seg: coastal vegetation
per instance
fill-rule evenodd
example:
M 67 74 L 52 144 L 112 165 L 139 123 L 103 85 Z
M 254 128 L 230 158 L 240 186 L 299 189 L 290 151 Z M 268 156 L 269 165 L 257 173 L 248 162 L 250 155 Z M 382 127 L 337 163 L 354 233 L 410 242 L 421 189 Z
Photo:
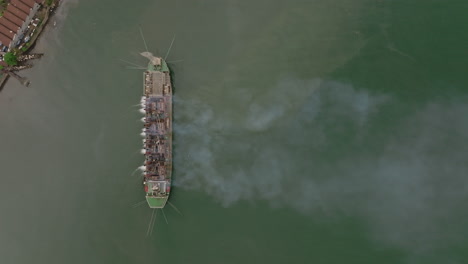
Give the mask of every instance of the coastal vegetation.
M 31 43 L 29 42 L 27 43 L 25 43 L 25 44 L 21 49 L 22 52 L 26 52 L 31 45 Z
M 0 17 L 2 17 L 8 3 L 4 0 L 0 0 Z
M 17 71 L 30 68 L 33 66 L 25 61 L 28 60 L 41 58 L 42 54 L 27 54 L 30 49 L 34 46 L 34 44 L 41 33 L 46 23 L 58 4 L 60 0 L 46 0 L 43 7 L 38 10 L 33 19 L 36 24 L 33 26 L 33 30 L 29 30 L 25 34 L 28 38 L 25 43 L 22 44 L 17 47 L 11 47 L 9 51 L 3 55 L 4 64 L 0 66 L 0 91 L 10 76 L 16 79 L 26 86 L 29 86 L 29 80 L 16 74 Z M 0 0 L 0 14 L 2 14 L 5 9 L 2 5 L 6 7 L 10 0 Z
M 4 56 L 4 60 L 8 65 L 13 66 L 17 65 L 18 64 L 17 57 L 13 52 L 6 52 Z

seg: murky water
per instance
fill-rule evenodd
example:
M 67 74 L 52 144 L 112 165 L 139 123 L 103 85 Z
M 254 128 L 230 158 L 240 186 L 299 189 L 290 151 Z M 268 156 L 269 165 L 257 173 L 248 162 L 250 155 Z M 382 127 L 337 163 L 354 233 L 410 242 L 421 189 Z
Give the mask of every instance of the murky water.
M 135 2 L 82 0 L 67 2 L 56 17 L 57 28 L 50 27 L 35 49 L 46 54 L 32 69 L 22 73 L 32 81 L 27 89 L 12 79 L 0 94 L 0 263 L 8 263 L 390 263 L 466 263 L 468 182 L 466 156 L 468 152 L 467 36 L 464 27 L 468 22 L 466 1 L 299 1 L 229 1 L 201 0 L 155 1 L 143 0 Z M 159 212 L 152 237 L 145 237 L 152 212 L 145 206 L 131 207 L 143 199 L 141 180 L 135 170 L 141 163 L 141 115 L 137 108 L 142 88 L 142 71 L 129 69 L 124 60 L 144 66 L 147 61 L 137 53 L 146 50 L 139 32 L 140 26 L 151 52 L 165 56 L 174 36 L 175 41 L 168 58 L 174 72 L 175 98 L 174 187 L 171 201 L 183 214 L 166 207 L 167 225 Z

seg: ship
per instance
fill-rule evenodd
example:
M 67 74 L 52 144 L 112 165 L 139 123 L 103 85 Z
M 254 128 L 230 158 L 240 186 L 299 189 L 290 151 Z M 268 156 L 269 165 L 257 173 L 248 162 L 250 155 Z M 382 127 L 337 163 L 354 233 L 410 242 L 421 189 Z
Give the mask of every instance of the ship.
M 142 153 L 145 158 L 142 168 L 143 172 L 143 183 L 146 200 L 150 208 L 164 208 L 168 200 L 171 188 L 172 164 L 172 87 L 170 74 L 170 70 L 167 63 L 163 58 L 154 56 L 149 52 L 140 53 L 149 59 L 148 67 L 143 74 L 143 95 L 141 99 L 141 112 L 145 115 L 142 119 L 144 126 L 141 135 L 144 136 Z

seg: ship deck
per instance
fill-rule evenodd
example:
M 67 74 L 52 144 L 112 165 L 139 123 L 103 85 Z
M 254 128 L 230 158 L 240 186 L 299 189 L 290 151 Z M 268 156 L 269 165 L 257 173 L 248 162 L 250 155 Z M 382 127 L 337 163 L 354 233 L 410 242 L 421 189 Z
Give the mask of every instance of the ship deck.
M 151 208 L 160 208 L 164 206 L 169 195 L 170 189 L 172 169 L 172 89 L 169 70 L 164 60 L 160 59 L 161 65 L 155 66 L 150 64 L 147 71 L 143 73 L 144 81 L 143 92 L 145 96 L 144 101 L 145 114 L 144 123 L 144 132 L 145 136 L 144 143 L 145 162 L 144 181 L 148 203 Z M 158 58 L 153 61 L 158 61 Z

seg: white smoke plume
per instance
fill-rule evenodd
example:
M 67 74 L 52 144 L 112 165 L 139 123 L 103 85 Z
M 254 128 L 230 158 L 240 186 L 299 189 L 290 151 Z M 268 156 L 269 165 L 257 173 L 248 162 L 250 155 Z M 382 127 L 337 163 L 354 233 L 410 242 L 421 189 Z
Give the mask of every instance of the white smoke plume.
M 419 106 L 408 115 L 399 116 L 394 113 L 404 105 L 393 98 L 358 90 L 352 86 L 337 82 L 316 80 L 307 81 L 285 80 L 256 100 L 246 100 L 248 91 L 239 89 L 238 94 L 243 95 L 232 98 L 240 106 L 245 100 L 245 107 L 227 112 L 217 111 L 207 103 L 193 100 L 177 102 L 176 123 L 175 183 L 178 187 L 201 190 L 213 196 L 226 206 L 242 200 L 269 202 L 273 207 L 290 207 L 306 214 L 316 213 L 332 215 L 345 213 L 355 217 L 364 218 L 371 228 L 374 239 L 415 252 L 424 252 L 443 247 L 439 240 L 454 243 L 464 237 L 456 232 L 462 230 L 465 203 L 468 199 L 468 166 L 465 161 L 468 148 L 468 107 L 465 102 L 441 102 Z M 446 224 L 453 224 L 452 231 L 444 231 Z

